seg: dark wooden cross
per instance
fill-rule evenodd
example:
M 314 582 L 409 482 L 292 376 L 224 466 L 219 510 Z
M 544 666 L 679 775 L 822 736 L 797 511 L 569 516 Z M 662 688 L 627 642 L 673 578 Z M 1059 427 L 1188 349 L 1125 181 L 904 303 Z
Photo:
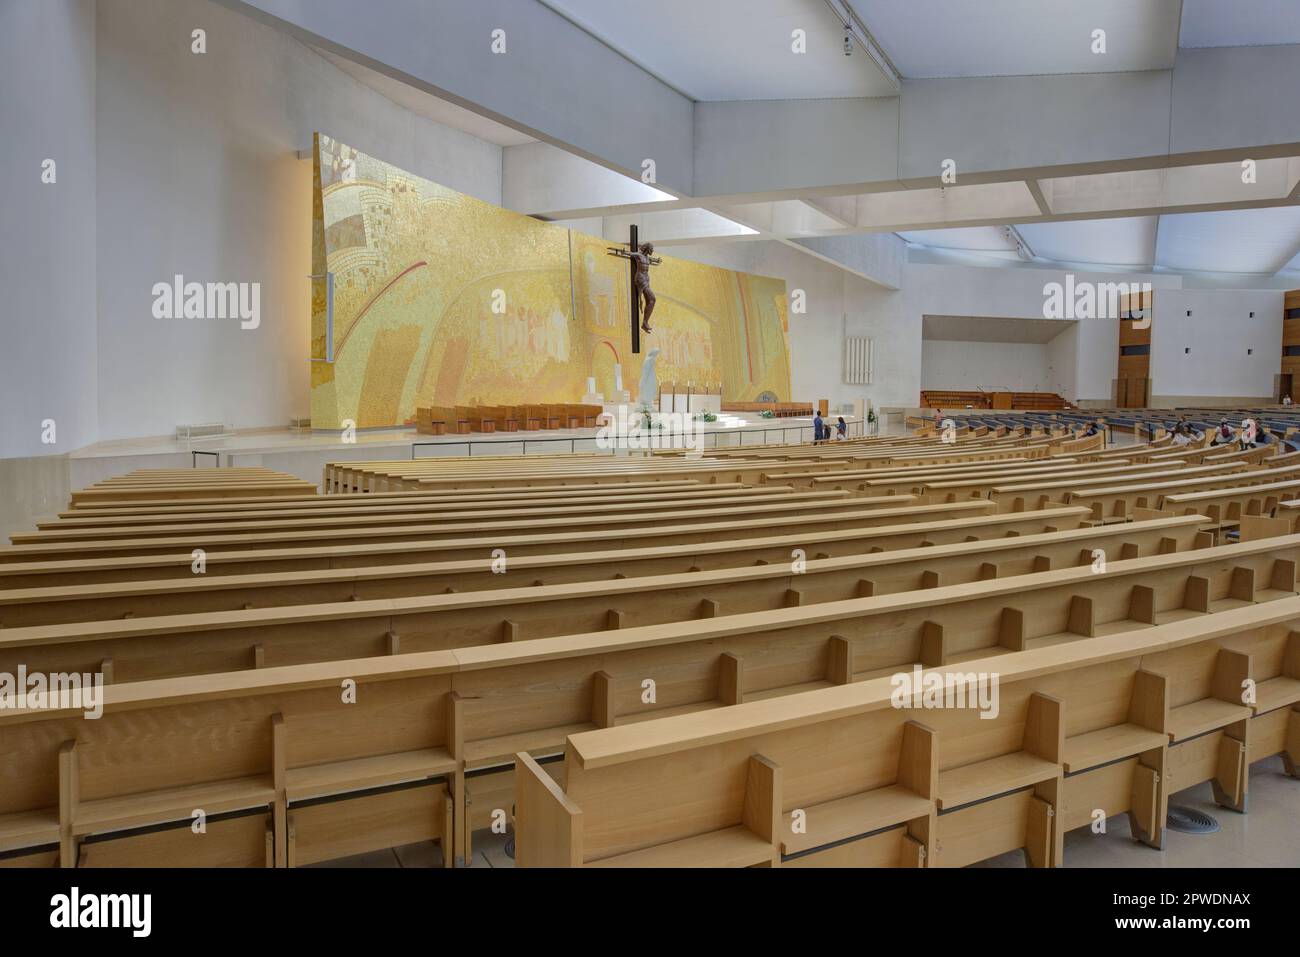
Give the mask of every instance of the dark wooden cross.
M 641 314 L 641 302 L 642 288 L 649 297 L 650 308 L 647 312 L 647 322 L 649 317 L 649 311 L 653 309 L 654 299 L 649 287 L 649 267 L 663 262 L 660 258 L 641 253 L 637 225 L 630 225 L 628 248 L 608 247 L 608 254 L 629 260 L 629 280 L 632 354 L 640 354 Z M 638 271 L 644 269 L 645 278 L 642 284 L 638 285 Z

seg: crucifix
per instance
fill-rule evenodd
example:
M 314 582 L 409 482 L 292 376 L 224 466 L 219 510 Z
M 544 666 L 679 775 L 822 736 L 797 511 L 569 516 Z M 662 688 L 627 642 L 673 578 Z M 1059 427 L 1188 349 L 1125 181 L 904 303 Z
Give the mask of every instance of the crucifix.
M 653 256 L 653 246 L 649 243 L 639 244 L 638 239 L 638 227 L 631 224 L 628 248 L 608 247 L 608 254 L 630 260 L 631 324 L 632 353 L 640 354 L 640 334 L 642 330 L 649 335 L 652 331 L 649 321 L 657 300 L 650 286 L 650 267 L 662 263 L 661 259 Z M 640 315 L 643 302 L 645 313 Z

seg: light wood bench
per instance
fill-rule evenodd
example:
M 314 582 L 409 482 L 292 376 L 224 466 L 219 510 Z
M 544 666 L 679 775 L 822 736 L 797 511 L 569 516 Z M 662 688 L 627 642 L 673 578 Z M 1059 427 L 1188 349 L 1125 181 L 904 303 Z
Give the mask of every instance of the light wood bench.
M 942 546 L 918 536 L 915 547 L 886 551 L 866 537 L 861 553 L 853 554 L 853 542 L 840 539 L 822 544 L 802 536 L 714 542 L 707 550 L 694 546 L 675 546 L 617 551 L 589 551 L 466 562 L 394 564 L 244 575 L 192 575 L 188 577 L 0 590 L 0 626 L 6 628 L 117 619 L 456 593 L 649 576 L 683 574 L 756 565 L 789 564 L 800 555 L 814 572 L 839 554 L 859 563 L 876 594 L 1000 577 L 1091 561 L 1091 551 L 1099 548 L 1116 559 L 1192 548 L 1200 521 L 1197 515 L 1142 522 L 987 539 L 971 535 L 968 541 Z
M 1014 594 L 1015 575 L 1085 565 L 1060 579 L 1025 580 L 1024 589 L 1062 585 L 1070 594 L 1044 599 L 1049 605 L 1084 597 L 1072 589 L 1079 580 L 1095 585 L 1093 566 L 1099 548 L 1105 561 L 1107 543 L 1121 570 L 1132 555 L 1162 558 L 1152 580 L 1171 568 L 1180 588 L 1188 567 L 1203 564 L 1194 551 L 1179 563 L 1171 557 L 1180 546 L 1188 552 L 1196 535 L 1195 525 L 1158 522 L 1106 540 L 1073 533 L 1058 533 L 996 543 L 976 542 L 822 560 L 799 553 L 778 564 L 554 585 L 527 585 L 476 592 L 362 600 L 7 627 L 0 631 L 0 665 L 61 672 L 112 671 L 113 679 L 127 681 L 508 642 L 763 612 L 892 593 L 915 599 L 907 608 L 923 617 L 912 622 L 903 616 L 893 621 L 894 634 L 904 642 L 895 651 L 909 653 L 907 642 L 940 624 L 930 603 Z M 990 642 L 1025 642 L 1035 629 L 1058 630 L 1046 612 L 1012 636 L 998 606 L 986 636 Z M 1265 562 L 1260 574 L 1272 573 L 1271 556 L 1288 546 L 1290 539 L 1273 539 L 1231 552 Z M 1125 600 L 1108 603 L 1100 615 L 1126 617 L 1130 604 Z M 929 654 L 943 654 L 943 636 L 935 632 Z M 1069 633 L 1075 633 L 1078 610 L 1068 610 Z M 1091 611 L 1086 634 L 1102 621 Z M 1181 601 L 1181 594 L 1165 596 L 1165 602 Z M 1019 616 L 1038 614 L 1026 605 Z M 1008 585 L 989 585 L 999 575 Z
M 974 708 L 898 707 L 891 678 L 653 722 L 572 734 L 567 742 L 564 774 L 556 781 L 525 752 L 516 756 L 516 861 L 519 866 L 961 866 L 1021 848 L 1031 866 L 1060 866 L 1064 832 L 1093 822 L 1095 813 L 1129 815 L 1135 838 L 1160 847 L 1169 792 L 1208 777 L 1220 782 L 1220 800 L 1244 793 L 1247 763 L 1281 752 L 1292 774 L 1300 757 L 1300 636 L 1292 633 L 1300 602 L 1293 599 L 1075 645 L 968 663 L 969 675 L 998 674 L 998 715 L 985 721 Z M 1199 747 L 1170 743 L 1183 709 L 1207 709 L 1244 670 L 1279 687 L 1272 711 L 1233 707 L 1206 722 L 1220 736 Z
M 120 503 L 148 499 L 178 501 L 199 498 L 239 498 L 251 496 L 299 496 L 316 493 L 316 485 L 290 475 L 259 467 L 247 468 L 220 468 L 141 470 L 103 481 L 87 488 L 72 493 L 72 504 Z
M 992 485 L 987 496 L 1003 510 L 1017 511 L 1026 508 L 1042 507 L 1045 502 L 1062 502 L 1070 493 L 1098 484 L 1085 473 L 1075 478 Z M 1214 475 L 1240 474 L 1246 468 L 1236 462 L 1223 465 L 1199 466 L 1173 466 L 1126 474 L 1125 481 L 1131 483 L 1160 483 Z
M 1295 477 L 1300 470 L 1300 464 L 1276 469 L 1254 469 L 1222 475 L 1211 475 L 1191 478 L 1108 486 L 1096 486 L 1076 489 L 1067 493 L 1064 499 L 1067 503 L 1083 505 L 1092 508 L 1095 521 L 1126 520 L 1138 508 L 1162 510 L 1168 497 L 1195 492 L 1222 489 L 1237 489 L 1271 483 L 1285 477 Z
M 145 503 L 138 505 L 72 509 L 56 515 L 58 524 L 73 527 L 153 524 L 159 517 L 168 520 L 219 521 L 242 518 L 353 514 L 384 514 L 387 510 L 406 511 L 449 505 L 471 508 L 514 508 L 522 501 L 518 491 L 474 491 L 439 493 L 379 493 L 363 496 L 320 496 L 309 498 L 250 500 L 203 504 Z M 794 490 L 794 486 L 777 484 L 754 486 L 737 483 L 706 485 L 693 481 L 590 486 L 585 488 L 529 489 L 525 500 L 531 505 L 552 505 L 559 508 L 587 503 L 597 505 L 616 501 L 641 502 L 714 498 L 739 494 L 765 495 L 782 494 Z
M 786 491 L 759 497 L 744 491 L 722 496 L 680 496 L 636 502 L 616 501 L 559 506 L 549 503 L 532 506 L 525 496 L 512 507 L 463 505 L 405 506 L 381 509 L 332 510 L 326 514 L 255 515 L 203 521 L 157 517 L 152 524 L 78 525 L 67 521 L 41 522 L 36 532 L 11 535 L 14 546 L 55 542 L 90 542 L 117 539 L 218 532 L 222 534 L 305 531 L 423 525 L 464 530 L 510 522 L 516 527 L 625 527 L 640 524 L 644 515 L 653 520 L 682 520 L 695 512 L 709 519 L 740 510 L 760 516 L 794 512 L 861 509 L 876 506 L 904 504 L 915 499 L 852 497 L 842 491 Z
M 1128 476 L 1150 471 L 1150 466 L 1129 464 L 1111 465 L 1095 465 L 1084 463 L 1059 468 L 1038 470 L 1031 473 L 982 475 L 978 474 L 942 478 L 937 480 L 925 480 L 916 487 L 916 494 L 927 496 L 930 501 L 954 501 L 961 498 L 986 497 L 992 487 L 1019 480 L 1041 482 L 1070 479 L 1123 482 Z M 874 482 L 869 481 L 862 484 L 862 491 L 878 495 L 883 490 Z
M 261 549 L 213 548 L 204 555 L 203 575 L 207 577 L 366 567 L 395 564 L 452 562 L 468 573 L 490 569 L 493 549 L 503 549 L 512 561 L 586 549 L 594 553 L 615 550 L 638 554 L 646 549 L 671 548 L 691 556 L 691 565 L 723 568 L 711 556 L 734 549 L 737 542 L 752 538 L 756 561 L 786 561 L 795 547 L 834 556 L 1027 534 L 1079 527 L 1088 514 L 1087 509 L 1065 506 L 1031 512 L 996 514 L 978 511 L 967 517 L 948 518 L 945 513 L 904 514 L 895 522 L 837 527 L 835 522 L 808 521 L 791 530 L 769 520 L 758 534 L 750 536 L 751 521 L 712 522 L 704 535 L 692 525 L 592 532 L 500 535 L 445 540 L 293 546 Z M 171 579 L 195 579 L 195 555 L 185 548 L 132 557 L 110 554 L 72 559 L 0 563 L 0 589 Z
M 63 777 L 94 803 L 83 821 L 80 801 L 69 801 L 60 822 L 65 863 L 76 860 L 76 837 L 188 820 L 194 806 L 216 814 L 266 807 L 266 780 L 277 781 L 276 861 L 290 860 L 291 794 L 367 797 L 381 789 L 425 781 L 420 826 L 441 818 L 446 785 L 456 808 L 464 805 L 465 772 L 505 765 L 518 750 L 553 754 L 565 736 L 592 725 L 638 721 L 868 678 L 937 654 L 945 661 L 971 659 L 975 649 L 998 650 L 1011 663 L 1011 650 L 1041 645 L 1025 635 L 1066 625 L 1075 632 L 1047 637 L 1048 649 L 1077 644 L 1111 612 L 1097 600 L 1106 592 L 1126 593 L 1136 614 L 1149 618 L 1190 595 L 1213 615 L 1187 608 L 1173 617 L 1214 617 L 1248 607 L 1245 587 L 1255 588 L 1256 609 L 1295 604 L 1294 594 L 1270 598 L 1266 573 L 1295 565 L 1259 547 L 1237 546 L 1114 562 L 1105 572 L 1071 569 L 984 583 L 706 620 L 493 646 L 113 685 L 104 689 L 104 716 L 86 722 L 77 710 L 0 711 L 0 752 L 7 754 L 14 787 L 0 791 L 0 832 L 28 827 L 34 814 L 45 821 L 59 802 L 54 756 L 60 742 L 77 741 L 76 758 Z M 339 800 L 315 837 L 316 854 L 329 854 L 323 832 L 349 827 L 348 853 L 363 845 L 366 830 Z M 390 841 L 397 811 L 387 804 L 368 819 L 384 823 L 376 840 Z M 1008 631 L 1007 608 L 1019 609 L 1029 629 Z M 277 713 L 283 716 L 281 747 L 271 747 Z M 206 844 L 191 846 L 189 863 L 203 863 Z M 905 609 L 910 624 L 882 631 L 881 622 L 897 622 Z M 645 678 L 656 678 L 656 695 L 647 702 Z M 1130 618 L 1129 632 L 1152 627 Z M 342 697 L 354 681 L 355 705 Z M 155 846 L 148 837 L 132 853 Z
M 819 506 L 766 506 L 749 504 L 714 508 L 668 508 L 630 519 L 619 516 L 597 517 L 571 516 L 533 520 L 528 527 L 535 533 L 564 532 L 572 535 L 595 534 L 598 530 L 619 533 L 624 537 L 649 536 L 672 539 L 679 542 L 707 540 L 726 530 L 734 537 L 748 537 L 816 527 L 841 527 L 894 524 L 910 521 L 929 521 L 988 513 L 995 509 L 990 502 L 974 501 L 936 505 L 911 505 L 897 497 L 886 497 L 876 502 L 857 499 L 860 508 L 827 510 Z M 171 534 L 78 542 L 33 543 L 0 547 L 0 565 L 17 562 L 66 560 L 98 556 L 135 556 L 172 552 L 226 548 L 269 549 L 298 545 L 321 545 L 453 540 L 477 535 L 478 540 L 497 538 L 487 549 L 504 547 L 503 541 L 518 532 L 518 523 L 511 518 L 462 522 L 446 522 L 306 531 L 224 533 L 219 527 L 178 535 Z
M 1244 518 L 1251 516 L 1268 516 L 1283 503 L 1300 497 L 1300 479 L 1256 485 L 1245 488 L 1233 488 L 1164 496 L 1164 510 L 1174 514 L 1196 512 L 1206 515 L 1208 519 L 1206 527 L 1218 531 L 1237 526 Z

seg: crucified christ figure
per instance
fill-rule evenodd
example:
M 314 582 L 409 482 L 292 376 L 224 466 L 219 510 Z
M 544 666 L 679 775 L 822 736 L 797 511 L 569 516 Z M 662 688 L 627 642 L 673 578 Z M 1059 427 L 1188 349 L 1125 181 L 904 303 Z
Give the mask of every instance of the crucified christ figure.
M 649 321 L 656 303 L 656 297 L 650 286 L 649 267 L 654 264 L 658 264 L 661 260 L 653 256 L 654 247 L 650 242 L 641 243 L 638 251 L 629 255 L 634 264 L 634 286 L 641 299 L 642 305 L 642 322 L 641 327 L 645 333 L 652 333 Z

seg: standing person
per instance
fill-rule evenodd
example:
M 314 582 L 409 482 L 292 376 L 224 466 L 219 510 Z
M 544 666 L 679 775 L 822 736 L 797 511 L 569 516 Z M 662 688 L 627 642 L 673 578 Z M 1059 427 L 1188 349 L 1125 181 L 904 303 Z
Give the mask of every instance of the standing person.
M 837 419 L 836 431 L 838 440 L 843 442 L 847 437 L 847 425 L 843 416 L 839 416 Z
M 1282 406 L 1289 406 L 1293 405 L 1291 396 L 1289 394 L 1282 396 Z
M 816 412 L 813 420 L 814 434 L 814 444 L 820 444 L 824 437 L 824 432 L 825 426 L 824 421 L 819 411 Z

